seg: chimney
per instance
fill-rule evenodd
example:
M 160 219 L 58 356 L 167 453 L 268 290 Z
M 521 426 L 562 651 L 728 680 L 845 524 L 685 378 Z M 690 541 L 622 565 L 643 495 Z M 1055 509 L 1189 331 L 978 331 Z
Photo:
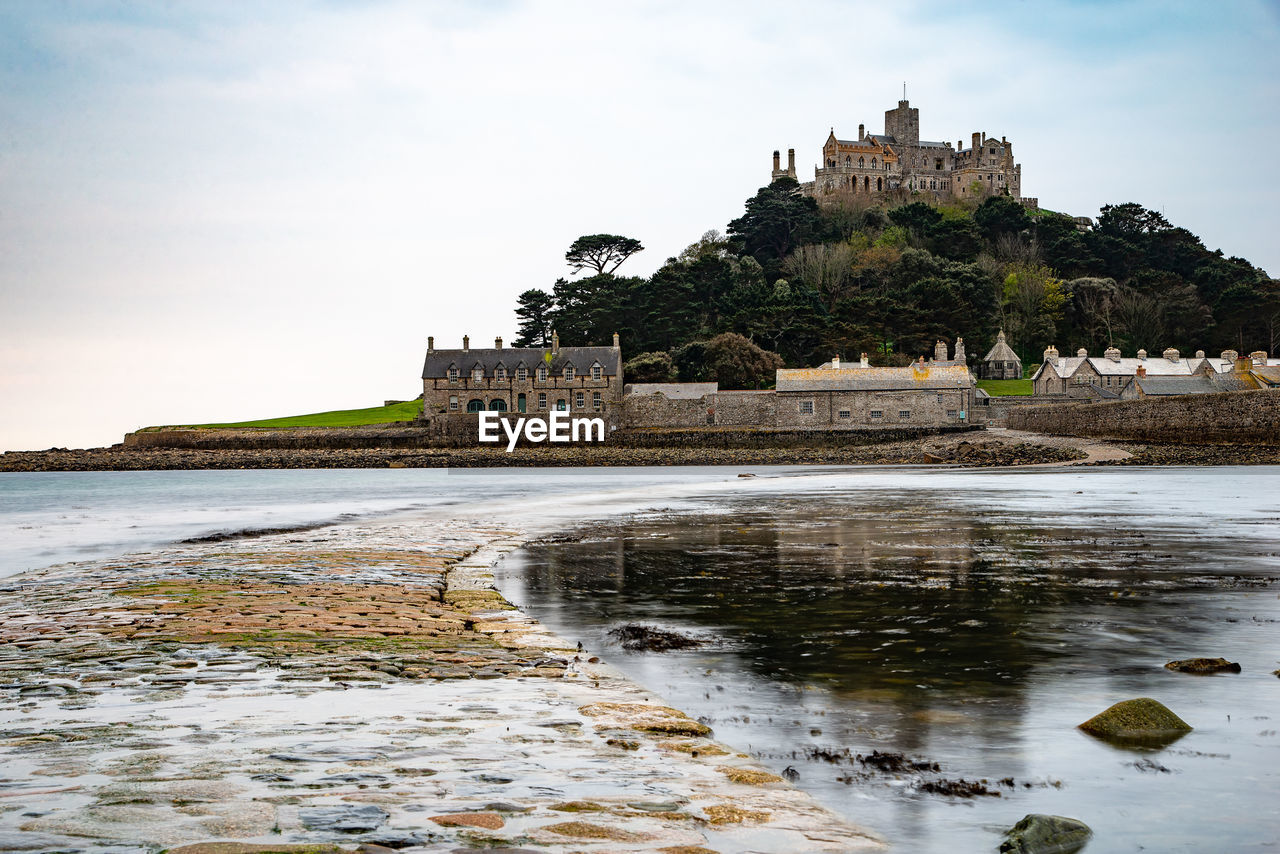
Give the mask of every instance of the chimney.
M 1250 358 L 1254 366 L 1262 367 L 1267 365 L 1268 359 L 1268 355 L 1266 351 L 1259 350 L 1250 353 Z
M 947 344 L 942 340 L 940 339 L 936 342 L 934 354 L 934 360 L 938 362 L 943 362 L 948 361 L 948 351 Z
M 465 335 L 463 337 L 463 344 L 462 348 L 464 352 L 469 351 L 469 336 Z
M 1139 378 L 1144 378 L 1147 374 L 1147 370 L 1145 366 L 1138 366 L 1136 370 L 1136 376 Z
M 1197 350 L 1194 358 L 1201 359 L 1205 359 L 1206 355 L 1205 351 L 1201 350 Z
M 620 340 L 619 333 L 615 332 L 612 339 L 613 343 L 612 344 L 613 349 L 620 349 Z
M 958 337 L 956 341 L 955 352 L 953 357 L 954 361 L 964 364 L 967 360 L 962 336 Z
M 794 178 L 796 170 L 795 165 L 795 149 L 791 147 L 788 151 L 788 174 Z
M 1225 350 L 1220 355 L 1221 360 L 1224 362 L 1234 363 L 1238 357 L 1237 351 L 1233 350 Z
M 1086 348 L 1078 348 L 1076 355 L 1079 358 L 1088 358 L 1088 352 Z
M 860 357 L 860 368 L 866 368 L 870 367 L 869 362 L 868 354 L 863 352 Z
M 1059 357 L 1059 353 L 1055 346 L 1051 345 L 1043 352 L 1043 362 L 1051 362 L 1056 361 Z
M 957 150 L 962 152 L 963 148 L 963 141 L 962 139 L 957 141 Z
M 831 362 L 832 368 L 837 369 L 841 367 L 839 355 L 834 355 Z
M 1121 351 L 1113 346 L 1107 349 L 1104 354 L 1105 358 L 1116 363 L 1121 362 Z
M 553 355 L 558 355 L 559 349 L 559 339 L 558 334 L 554 329 L 552 332 L 552 345 L 551 349 Z
M 858 140 L 862 142 L 865 138 L 865 124 L 860 123 L 858 127 Z
M 502 338 L 499 336 L 495 338 L 495 349 L 501 350 L 503 342 Z
M 1253 366 L 1252 361 L 1249 357 L 1238 357 L 1234 361 L 1233 372 L 1237 374 L 1248 374 Z
M 1178 350 L 1174 348 L 1167 348 L 1163 353 L 1163 358 L 1170 362 L 1178 362 L 1180 355 Z
M 778 150 L 774 150 L 773 155 L 773 172 L 776 173 L 780 171 L 780 153 Z
M 975 150 L 981 148 L 981 132 L 972 132 L 972 146 Z
M 1145 361 L 1148 355 L 1146 349 L 1139 349 L 1137 352 L 1137 358 L 1141 361 Z
M 434 337 L 429 335 L 428 340 L 428 353 L 434 353 Z

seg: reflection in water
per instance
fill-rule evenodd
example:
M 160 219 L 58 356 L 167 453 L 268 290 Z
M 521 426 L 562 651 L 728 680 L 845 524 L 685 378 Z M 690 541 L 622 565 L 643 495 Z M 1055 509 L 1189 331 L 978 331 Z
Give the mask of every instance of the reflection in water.
M 905 850 L 993 850 L 999 833 L 1030 811 L 1076 816 L 1096 829 L 1090 851 L 1151 850 L 1247 850 L 1277 839 L 1270 813 L 1279 788 L 1274 657 L 1279 654 L 1275 525 L 1257 529 L 1249 540 L 1201 536 L 1180 526 L 1127 526 L 1123 516 L 1052 515 L 1008 509 L 1030 496 L 1005 493 L 1000 511 L 985 507 L 982 495 L 947 502 L 926 488 L 904 489 L 775 493 L 766 504 L 740 496 L 718 499 L 706 513 L 648 514 L 592 533 L 587 540 L 533 546 L 507 560 L 501 585 L 511 598 L 571 638 L 580 638 L 636 679 L 715 726 L 719 738 L 749 749 L 777 769 L 796 768 L 801 785 L 852 819 L 876 829 Z M 1155 695 L 1198 728 L 1165 751 L 1124 751 L 1089 739 L 1073 727 L 1119 699 Z M 712 637 L 708 648 L 662 654 L 609 650 L 608 629 L 635 620 Z M 1163 662 L 1183 655 L 1224 655 L 1247 663 L 1241 676 L 1200 678 L 1163 671 Z M 876 750 L 939 763 L 939 772 L 881 768 L 855 759 Z M 1000 794 L 963 798 L 927 793 L 932 784 L 963 778 Z

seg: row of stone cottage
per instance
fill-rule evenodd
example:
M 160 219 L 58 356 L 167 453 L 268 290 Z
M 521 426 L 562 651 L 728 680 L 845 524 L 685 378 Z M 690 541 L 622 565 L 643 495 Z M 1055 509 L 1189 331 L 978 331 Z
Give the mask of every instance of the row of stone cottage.
M 940 341 L 933 360 L 922 359 L 906 367 L 871 367 L 864 354 L 857 364 L 842 363 L 838 357 L 814 369 L 778 369 L 774 390 L 720 390 L 716 383 L 624 384 L 619 336 L 610 347 L 561 347 L 555 333 L 549 348 L 505 348 L 499 337 L 492 348 L 472 348 L 466 335 L 460 349 L 436 349 L 430 337 L 423 372 L 423 421 L 443 434 L 475 431 L 475 413 L 483 410 L 537 415 L 559 410 L 582 416 L 603 417 L 612 428 L 725 426 L 782 429 L 852 429 L 872 427 L 931 427 L 963 424 L 975 420 L 976 387 L 965 361 L 962 338 L 957 341 L 956 359 L 947 359 L 947 346 Z
M 460 349 L 436 349 L 430 337 L 423 372 L 423 420 L 445 434 L 474 431 L 475 413 L 484 410 L 538 415 L 556 410 L 605 419 L 613 427 L 745 427 L 779 429 L 860 429 L 872 427 L 933 427 L 986 422 L 989 398 L 977 386 L 966 362 L 963 339 L 957 339 L 954 358 L 949 358 L 947 345 L 939 340 L 932 361 L 923 357 L 907 367 L 872 367 L 864 354 L 856 365 L 836 359 L 814 368 L 778 369 L 773 390 L 722 390 L 714 383 L 625 384 L 619 336 L 607 347 L 561 347 L 555 333 L 548 348 L 504 348 L 500 337 L 491 348 L 471 348 L 468 336 Z M 1102 357 L 1090 357 L 1083 348 L 1073 357 L 1063 357 L 1051 346 L 1033 377 L 1034 396 L 996 399 L 1003 404 L 1194 394 L 1254 388 L 1280 388 L 1280 362 L 1259 351 L 1241 359 L 1230 349 L 1214 359 L 1199 351 L 1189 359 L 1170 348 L 1156 359 L 1140 349 L 1135 358 L 1124 358 L 1117 348 L 1109 348 Z M 986 378 L 1020 378 L 1023 367 L 1002 333 L 977 369 Z

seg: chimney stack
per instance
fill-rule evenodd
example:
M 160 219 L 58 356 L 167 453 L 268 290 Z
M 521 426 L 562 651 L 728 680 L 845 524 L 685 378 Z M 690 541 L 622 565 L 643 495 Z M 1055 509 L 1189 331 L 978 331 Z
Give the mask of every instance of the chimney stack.
M 612 345 L 613 349 L 620 349 L 620 339 L 619 335 L 616 331 L 613 335 L 613 341 Z
M 1050 345 L 1043 353 L 1043 362 L 1055 362 L 1059 357 L 1059 353 L 1054 345 Z
M 463 344 L 462 348 L 464 352 L 469 351 L 469 336 L 464 334 L 463 339 Z
M 495 338 L 495 349 L 502 350 L 503 339 L 499 336 Z
M 774 150 L 773 155 L 773 172 L 776 173 L 780 171 L 780 153 L 778 150 Z
M 554 329 L 552 332 L 552 355 L 558 355 L 559 349 L 559 341 L 558 334 Z
M 434 353 L 434 337 L 429 335 L 428 340 L 428 353 Z
M 956 343 L 955 351 L 953 360 L 962 364 L 966 362 L 967 358 L 962 337 L 958 337 Z
M 834 355 L 832 361 L 832 366 L 834 369 L 838 369 L 841 367 L 839 355 Z
M 858 140 L 861 141 L 865 140 L 865 124 L 860 123 L 858 127 Z
M 863 352 L 860 357 L 860 368 L 866 368 L 870 367 L 869 362 L 868 354 Z
M 943 362 L 948 361 L 948 347 L 944 340 L 939 339 L 935 344 L 934 360 L 938 362 Z
M 1147 373 L 1147 370 L 1145 366 L 1138 366 L 1136 370 L 1136 377 L 1141 378 L 1146 377 Z
M 788 151 L 788 173 L 791 177 L 795 177 L 796 172 L 795 163 L 795 149 L 791 147 Z

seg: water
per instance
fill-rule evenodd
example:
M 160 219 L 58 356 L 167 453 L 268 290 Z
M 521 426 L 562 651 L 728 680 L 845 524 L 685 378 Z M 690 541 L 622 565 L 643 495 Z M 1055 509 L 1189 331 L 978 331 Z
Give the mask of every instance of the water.
M 0 577 L 64 562 L 100 559 L 171 544 L 185 539 L 246 530 L 324 524 L 384 514 L 415 513 L 481 518 L 533 530 L 642 507 L 655 500 L 678 506 L 684 495 L 731 487 L 739 471 L 766 472 L 778 476 L 812 473 L 813 469 L 786 467 L 739 469 L 684 467 L 670 468 L 252 470 L 31 473 L 0 473 Z
M 500 585 L 508 597 L 570 639 L 579 639 L 668 700 L 713 725 L 719 738 L 751 752 L 778 771 L 794 768 L 800 784 L 833 809 L 882 833 L 902 851 L 994 851 L 1001 831 L 1032 811 L 1077 817 L 1095 828 L 1088 851 L 1275 851 L 1280 835 L 1274 809 L 1280 789 L 1280 646 L 1280 470 L 1273 468 L 971 472 L 904 470 L 859 471 L 804 479 L 753 481 L 733 492 L 582 529 L 584 541 L 533 546 L 511 556 L 501 568 Z M 1074 727 L 1118 700 L 1157 697 L 1196 728 L 1162 751 L 1113 748 Z M 667 653 L 625 653 L 606 634 L 625 622 L 646 622 L 706 638 L 705 648 Z M 1169 659 L 1221 655 L 1242 664 L 1243 674 L 1197 677 L 1163 669 Z M 939 771 L 884 774 L 854 758 L 877 750 L 939 765 Z M 958 798 L 921 791 L 922 782 L 985 779 L 1001 795 Z

